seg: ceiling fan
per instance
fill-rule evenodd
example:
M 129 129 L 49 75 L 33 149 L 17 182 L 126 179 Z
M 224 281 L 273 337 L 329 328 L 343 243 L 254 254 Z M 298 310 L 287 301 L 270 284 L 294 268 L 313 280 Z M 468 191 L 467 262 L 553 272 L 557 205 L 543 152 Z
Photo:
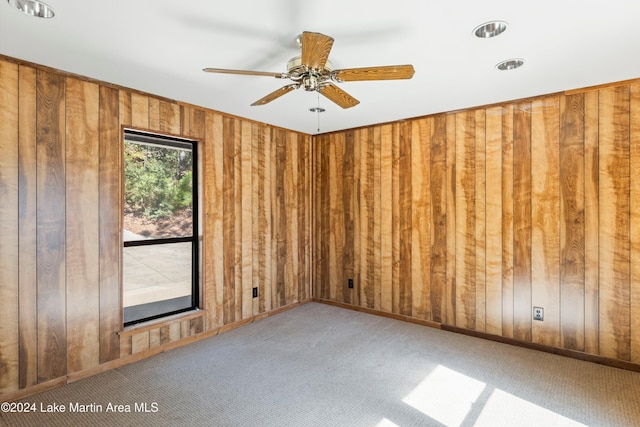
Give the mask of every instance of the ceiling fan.
M 301 55 L 293 58 L 287 64 L 287 72 L 281 73 L 213 68 L 203 68 L 204 72 L 275 77 L 279 79 L 291 79 L 293 83 L 282 87 L 254 102 L 251 106 L 264 105 L 286 94 L 295 89 L 302 87 L 307 91 L 316 91 L 343 108 L 351 108 L 360 102 L 337 86 L 333 82 L 339 83 L 351 81 L 382 80 L 410 79 L 414 74 L 414 69 L 412 65 L 399 65 L 343 69 L 333 70 L 328 57 L 334 41 L 332 37 L 313 32 L 303 32 L 300 37 Z

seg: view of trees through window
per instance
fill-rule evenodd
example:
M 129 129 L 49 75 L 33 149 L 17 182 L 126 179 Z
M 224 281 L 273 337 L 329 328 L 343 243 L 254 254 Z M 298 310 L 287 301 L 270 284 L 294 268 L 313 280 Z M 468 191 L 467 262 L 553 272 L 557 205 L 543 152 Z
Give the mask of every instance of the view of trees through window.
M 125 227 L 146 237 L 182 237 L 192 235 L 192 198 L 193 192 L 192 181 L 192 154 L 184 150 L 142 144 L 126 141 L 124 149 L 125 163 Z

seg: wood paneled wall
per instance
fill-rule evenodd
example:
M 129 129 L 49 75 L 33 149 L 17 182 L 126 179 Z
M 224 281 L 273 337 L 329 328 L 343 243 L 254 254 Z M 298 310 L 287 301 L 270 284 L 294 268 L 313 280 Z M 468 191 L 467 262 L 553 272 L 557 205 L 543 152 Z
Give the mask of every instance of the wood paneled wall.
M 440 323 L 523 341 L 640 363 L 640 81 L 586 91 L 556 95 L 315 136 L 314 176 L 316 193 L 314 294 L 319 298 Z M 544 307 L 544 322 L 532 321 L 532 306 Z M 354 289 L 348 289 L 348 278 L 354 278 Z
M 87 370 L 124 357 L 242 321 L 309 298 L 311 266 L 311 136 L 291 132 L 150 96 L 46 69 L 4 57 L 0 59 L 0 397 Z M 140 329 L 122 332 L 121 289 L 122 155 L 122 133 L 125 126 L 198 139 L 201 159 L 200 183 L 202 271 L 202 312 Z M 259 289 L 259 298 L 252 298 L 252 287 Z
M 609 86 L 595 90 L 556 95 L 311 137 L 62 73 L 2 56 L 0 66 L 0 397 L 94 370 L 118 360 L 231 326 L 310 298 L 310 283 L 317 298 L 551 346 L 640 364 L 640 81 Z M 201 180 L 202 311 L 144 328 L 121 331 L 122 128 L 127 126 L 200 140 Z M 532 321 L 532 305 L 545 308 L 545 322 Z M 253 287 L 259 288 L 259 298 L 251 298 Z M 354 278 L 354 289 L 348 289 L 348 278 Z

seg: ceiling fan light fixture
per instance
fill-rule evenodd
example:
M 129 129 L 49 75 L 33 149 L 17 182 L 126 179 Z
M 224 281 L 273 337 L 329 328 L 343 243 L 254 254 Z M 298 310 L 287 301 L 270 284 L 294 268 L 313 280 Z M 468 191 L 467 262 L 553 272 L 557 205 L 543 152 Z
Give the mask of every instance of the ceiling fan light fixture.
M 520 67 L 524 64 L 525 60 L 520 58 L 513 58 L 515 59 L 511 59 L 503 61 L 497 64 L 496 67 L 498 70 L 505 71 L 512 70 Z
M 17 9 L 22 12 L 28 15 L 40 18 L 53 18 L 55 15 L 55 11 L 48 5 L 38 0 L 7 0 L 9 4 Z
M 503 33 L 507 28 L 508 24 L 503 21 L 491 21 L 480 25 L 476 27 L 473 31 L 474 35 L 479 38 L 490 38 L 495 37 Z

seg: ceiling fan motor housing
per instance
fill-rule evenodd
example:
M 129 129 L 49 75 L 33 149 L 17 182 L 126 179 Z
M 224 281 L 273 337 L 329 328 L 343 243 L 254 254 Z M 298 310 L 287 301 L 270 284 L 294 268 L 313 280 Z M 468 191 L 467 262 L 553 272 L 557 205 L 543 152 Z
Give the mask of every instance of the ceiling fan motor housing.
M 308 91 L 314 91 L 318 89 L 318 81 L 316 77 L 312 74 L 311 73 L 302 78 L 303 85 L 305 90 Z

